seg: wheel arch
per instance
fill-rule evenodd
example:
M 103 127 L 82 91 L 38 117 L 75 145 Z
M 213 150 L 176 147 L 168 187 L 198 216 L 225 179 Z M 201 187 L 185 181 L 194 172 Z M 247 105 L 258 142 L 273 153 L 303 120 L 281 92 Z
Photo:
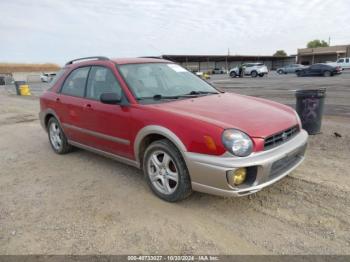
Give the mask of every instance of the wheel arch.
M 160 126 L 155 125 L 151 125 L 143 128 L 138 132 L 134 141 L 134 153 L 136 161 L 139 163 L 142 168 L 143 154 L 149 144 L 157 140 L 167 139 L 179 150 L 180 154 L 184 157 L 183 151 L 184 152 L 188 151 L 185 146 L 182 142 L 180 138 L 173 132 L 167 128 Z
M 257 69 L 253 69 L 254 70 L 250 71 L 250 74 L 253 78 L 254 76 L 253 75 L 255 74 L 255 77 L 259 75 L 259 73 Z
M 58 117 L 54 110 L 50 109 L 46 109 L 44 112 L 40 113 L 40 117 L 41 123 L 44 129 L 47 131 L 47 126 L 50 118 L 52 117 L 56 118 L 60 125 L 61 125 L 60 119 Z

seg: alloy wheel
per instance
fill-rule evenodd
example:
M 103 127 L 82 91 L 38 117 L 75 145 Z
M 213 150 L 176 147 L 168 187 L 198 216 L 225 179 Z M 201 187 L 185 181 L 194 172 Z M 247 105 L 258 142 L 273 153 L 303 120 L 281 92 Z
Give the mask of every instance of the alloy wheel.
M 163 194 L 169 195 L 173 193 L 177 189 L 179 180 L 179 174 L 175 162 L 169 154 L 161 150 L 156 150 L 158 151 L 153 152 L 149 158 L 147 163 L 148 175 L 152 184 L 156 189 L 158 191 Z
M 63 144 L 62 139 L 62 135 L 59 127 L 57 123 L 56 122 L 52 122 L 50 126 L 49 131 L 50 141 L 55 150 L 59 151 L 62 147 Z

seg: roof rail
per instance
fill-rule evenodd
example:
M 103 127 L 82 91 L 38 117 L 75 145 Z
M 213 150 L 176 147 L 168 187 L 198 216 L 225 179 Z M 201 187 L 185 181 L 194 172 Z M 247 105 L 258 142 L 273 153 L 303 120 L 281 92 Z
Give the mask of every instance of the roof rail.
M 138 58 L 148 58 L 159 59 L 163 59 L 162 56 L 141 56 Z
M 104 60 L 102 61 L 111 60 L 107 57 L 101 56 L 93 56 L 89 57 L 85 57 L 72 60 L 66 63 L 66 65 L 72 64 L 77 61 L 84 60 L 89 60 L 93 59 L 98 60 Z

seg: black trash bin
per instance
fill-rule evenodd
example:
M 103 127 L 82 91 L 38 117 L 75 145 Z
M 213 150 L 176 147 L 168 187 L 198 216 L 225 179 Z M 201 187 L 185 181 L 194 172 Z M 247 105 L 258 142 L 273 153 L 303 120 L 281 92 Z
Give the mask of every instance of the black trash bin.
M 14 84 L 15 82 L 16 94 L 19 95 L 20 95 L 20 91 L 19 88 L 22 84 L 23 85 L 27 83 L 24 81 L 15 81 Z
M 312 135 L 320 133 L 324 104 L 324 100 L 326 95 L 326 89 L 318 89 L 314 90 L 297 90 L 296 93 L 297 102 L 296 103 L 296 110 L 301 120 L 303 129 L 307 131 L 309 135 Z

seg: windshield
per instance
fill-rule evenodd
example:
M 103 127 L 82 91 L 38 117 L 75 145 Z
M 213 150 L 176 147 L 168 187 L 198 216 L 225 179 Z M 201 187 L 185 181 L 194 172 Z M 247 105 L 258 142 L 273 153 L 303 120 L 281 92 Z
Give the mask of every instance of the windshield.
M 119 66 L 122 75 L 138 100 L 149 100 L 174 99 L 190 97 L 201 95 L 205 95 L 213 93 L 219 93 L 216 89 L 203 80 L 193 74 L 177 64 L 157 63 L 145 63 L 143 64 L 128 64 Z

